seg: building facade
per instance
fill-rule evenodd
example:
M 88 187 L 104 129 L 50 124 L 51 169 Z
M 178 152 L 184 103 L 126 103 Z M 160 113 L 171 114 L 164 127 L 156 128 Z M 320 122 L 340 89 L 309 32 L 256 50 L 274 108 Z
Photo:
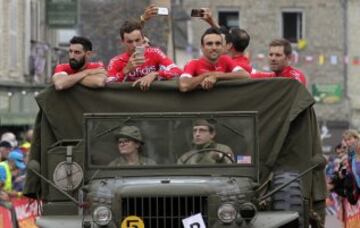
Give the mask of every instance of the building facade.
M 0 51 L 1 55 L 0 60 L 0 125 L 2 130 L 9 128 L 29 126 L 33 124 L 38 109 L 35 103 L 34 98 L 44 86 L 46 82 L 46 76 L 49 70 L 48 64 L 50 59 L 48 42 L 49 38 L 45 24 L 45 0 L 0 0 Z

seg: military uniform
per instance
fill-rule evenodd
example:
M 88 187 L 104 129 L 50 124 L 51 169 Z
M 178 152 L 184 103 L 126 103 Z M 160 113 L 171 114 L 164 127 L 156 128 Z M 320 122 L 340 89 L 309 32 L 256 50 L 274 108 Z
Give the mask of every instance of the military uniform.
M 139 128 L 135 126 L 124 126 L 120 131 L 115 133 L 115 135 L 117 139 L 122 138 L 127 138 L 131 140 L 139 143 L 144 146 L 144 142 L 142 138 L 142 135 Z M 155 161 L 140 154 L 138 154 L 138 163 L 133 165 L 156 165 Z M 129 165 L 128 162 L 125 157 L 121 156 L 114 160 L 115 161 L 110 162 L 108 166 L 125 166 Z M 139 151 L 136 152 L 139 153 Z
M 233 153 L 230 147 L 226 145 L 222 144 L 216 143 L 212 141 L 206 144 L 200 145 L 193 145 L 193 148 L 189 151 L 184 154 L 177 160 L 177 164 L 230 164 L 233 162 L 223 154 L 217 151 L 219 151 L 224 152 L 233 158 Z M 198 151 L 203 149 L 214 149 L 214 151 L 208 150 L 210 151 L 202 152 L 198 153 Z
M 120 157 L 111 162 L 110 162 L 108 166 L 117 166 L 117 167 L 129 165 L 127 160 L 122 156 L 120 156 Z M 139 156 L 138 164 L 133 164 L 136 165 L 156 165 L 156 162 L 153 160 L 144 156 L 140 155 Z

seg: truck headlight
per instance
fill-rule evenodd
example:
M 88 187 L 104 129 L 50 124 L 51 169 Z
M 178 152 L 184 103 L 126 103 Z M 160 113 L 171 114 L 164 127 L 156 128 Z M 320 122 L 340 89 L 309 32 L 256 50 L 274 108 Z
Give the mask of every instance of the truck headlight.
M 218 209 L 217 214 L 220 221 L 226 224 L 232 223 L 236 218 L 237 214 L 237 210 L 235 209 L 234 205 L 228 203 L 226 204 L 222 204 Z
M 246 222 L 250 222 L 256 215 L 257 213 L 257 209 L 255 205 L 251 203 L 244 203 L 240 205 L 238 210 L 241 216 Z
M 112 214 L 110 209 L 108 207 L 102 206 L 98 206 L 93 212 L 93 220 L 97 225 L 101 226 L 108 225 L 112 218 Z

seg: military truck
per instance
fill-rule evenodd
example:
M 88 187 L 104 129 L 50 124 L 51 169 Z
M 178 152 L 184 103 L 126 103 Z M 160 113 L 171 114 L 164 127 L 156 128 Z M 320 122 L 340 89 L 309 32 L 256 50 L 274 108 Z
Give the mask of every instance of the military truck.
M 25 190 L 27 196 L 43 199 L 43 215 L 36 221 L 40 227 L 146 227 L 162 228 L 183 227 L 307 227 L 312 202 L 324 200 L 326 194 L 324 181 L 321 150 L 316 117 L 312 106 L 314 101 L 304 87 L 294 80 L 273 79 L 269 80 L 236 80 L 217 83 L 216 88 L 209 91 L 196 90 L 189 93 L 178 93 L 176 81 L 156 82 L 148 92 L 142 92 L 128 84 L 112 85 L 104 89 L 94 90 L 79 86 L 60 92 L 49 87 L 36 98 L 40 108 L 35 127 L 35 137 L 32 148 Z M 120 156 L 116 133 L 125 126 L 136 126 L 141 132 L 143 143 L 141 155 L 153 159 L 157 164 L 143 164 L 111 166 L 111 162 Z M 190 157 L 183 157 L 192 147 L 192 128 L 195 120 L 208 120 L 216 129 L 215 141 L 231 148 L 233 155 L 214 148 L 192 150 Z M 205 156 L 216 158 L 209 162 L 187 162 Z M 185 162 L 179 164 L 179 159 Z

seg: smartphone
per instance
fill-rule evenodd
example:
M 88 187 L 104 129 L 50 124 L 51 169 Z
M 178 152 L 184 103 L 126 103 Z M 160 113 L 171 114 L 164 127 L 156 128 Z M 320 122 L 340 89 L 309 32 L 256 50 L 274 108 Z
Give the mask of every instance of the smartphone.
M 164 7 L 158 7 L 158 13 L 156 14 L 160 15 L 165 16 L 169 15 L 169 11 L 168 8 Z
M 203 15 L 204 11 L 201 9 L 192 9 L 191 12 L 191 17 L 203 17 Z
M 136 46 L 135 49 L 136 57 L 139 58 L 144 58 L 144 54 L 145 48 L 144 46 Z

